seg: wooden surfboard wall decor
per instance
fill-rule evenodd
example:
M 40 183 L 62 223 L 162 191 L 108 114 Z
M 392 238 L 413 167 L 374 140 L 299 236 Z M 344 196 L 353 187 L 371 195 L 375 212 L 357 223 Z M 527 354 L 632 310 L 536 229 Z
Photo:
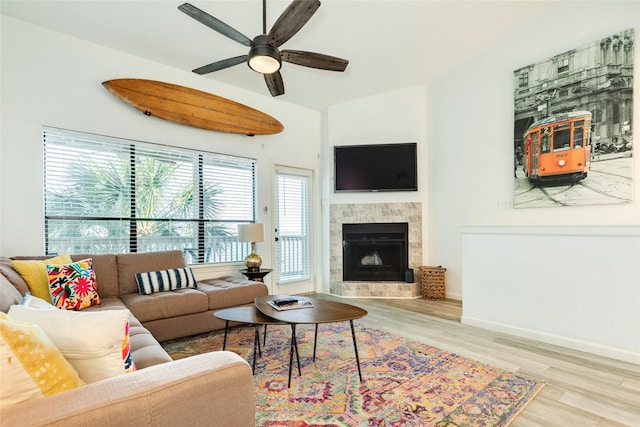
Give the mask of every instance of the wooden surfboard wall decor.
M 222 132 L 252 135 L 264 135 L 280 133 L 285 128 L 278 120 L 260 111 L 237 102 L 216 95 L 190 88 L 169 83 L 142 79 L 125 78 L 105 81 L 101 84 L 114 95 L 145 114 L 188 126 Z

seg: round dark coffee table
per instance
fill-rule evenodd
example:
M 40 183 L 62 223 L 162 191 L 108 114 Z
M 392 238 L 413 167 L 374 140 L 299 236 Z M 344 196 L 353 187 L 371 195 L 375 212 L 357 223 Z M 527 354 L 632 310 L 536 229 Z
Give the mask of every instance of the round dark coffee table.
M 359 307 L 344 303 L 325 300 L 307 296 L 264 295 L 255 298 L 255 302 L 257 309 L 268 317 L 283 322 L 291 324 L 292 328 L 292 346 L 290 350 L 289 383 L 289 387 L 291 382 L 291 374 L 294 345 L 297 347 L 295 332 L 297 324 L 315 324 L 314 349 L 313 360 L 315 360 L 318 328 L 318 323 L 330 323 L 344 321 L 348 321 L 350 325 L 358 371 L 360 381 L 362 381 L 362 377 L 353 320 L 361 318 L 367 315 L 367 311 Z M 301 300 L 306 300 L 312 303 L 314 307 L 309 307 L 283 310 L 278 310 L 271 305 L 270 302 L 278 299 L 289 298 Z

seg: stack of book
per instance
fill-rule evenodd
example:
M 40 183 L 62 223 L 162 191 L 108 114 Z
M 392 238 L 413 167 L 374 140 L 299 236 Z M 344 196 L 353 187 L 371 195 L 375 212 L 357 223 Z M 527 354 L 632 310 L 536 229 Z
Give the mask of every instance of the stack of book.
M 268 301 L 268 304 L 278 311 L 282 311 L 287 310 L 313 307 L 313 304 L 309 300 L 299 297 L 282 296 L 284 297 L 279 297 L 272 300 Z

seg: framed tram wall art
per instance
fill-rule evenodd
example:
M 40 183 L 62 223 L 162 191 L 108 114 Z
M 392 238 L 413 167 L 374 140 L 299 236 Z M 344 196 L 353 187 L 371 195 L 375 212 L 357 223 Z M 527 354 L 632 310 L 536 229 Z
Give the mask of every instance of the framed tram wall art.
M 564 52 L 514 71 L 514 197 L 513 202 L 514 208 L 590 205 L 628 203 L 632 201 L 633 101 L 634 30 L 629 29 L 594 41 L 586 45 Z

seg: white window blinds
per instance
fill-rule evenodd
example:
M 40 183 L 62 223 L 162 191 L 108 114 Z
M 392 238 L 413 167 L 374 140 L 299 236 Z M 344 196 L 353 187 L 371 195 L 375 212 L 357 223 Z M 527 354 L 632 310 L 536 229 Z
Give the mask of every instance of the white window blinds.
M 228 262 L 241 261 L 248 252 L 248 245 L 237 243 L 237 224 L 254 221 L 255 203 L 255 161 L 251 159 L 50 128 L 44 128 L 45 224 L 45 253 L 113 253 L 144 252 L 177 249 L 183 250 L 189 262 Z
M 283 284 L 288 282 L 306 280 L 310 279 L 309 224 L 309 187 L 310 176 L 306 174 L 299 174 L 280 169 L 277 172 L 277 232 L 278 240 L 276 246 L 276 263 L 278 283 Z

